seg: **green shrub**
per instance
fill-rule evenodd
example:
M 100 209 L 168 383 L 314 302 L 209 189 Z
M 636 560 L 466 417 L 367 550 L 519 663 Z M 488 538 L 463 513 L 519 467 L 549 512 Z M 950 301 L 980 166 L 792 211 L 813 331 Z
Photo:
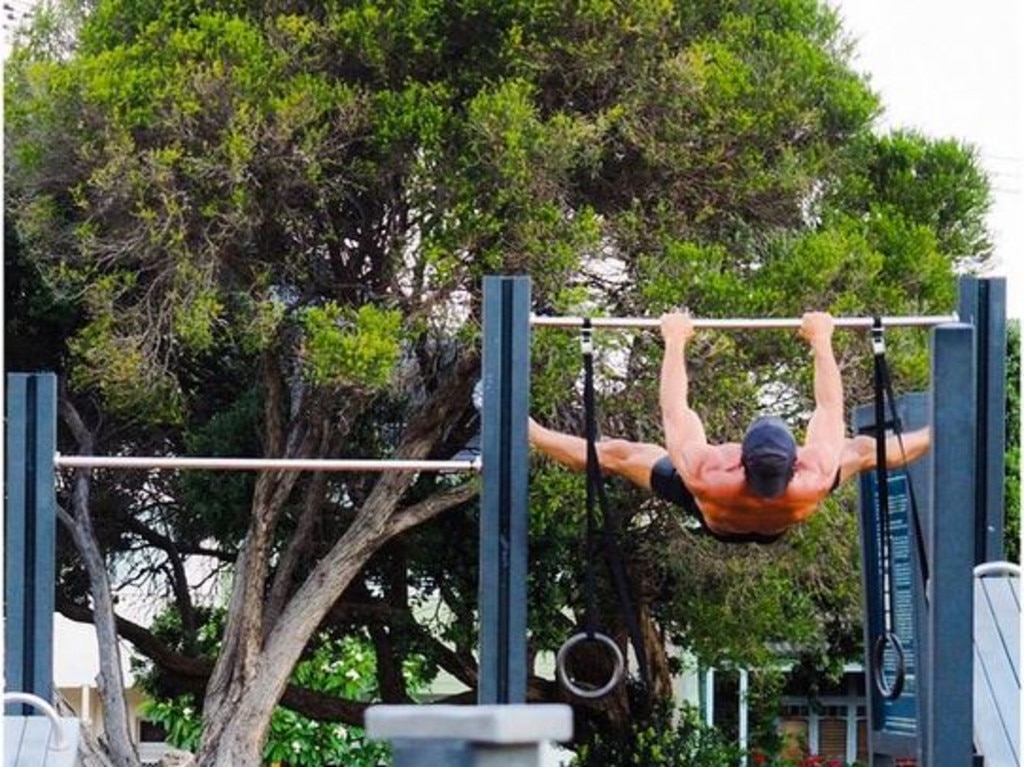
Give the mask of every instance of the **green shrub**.
M 731 764 L 738 764 L 742 752 L 739 748 L 727 742 L 718 730 L 701 722 L 698 711 L 693 706 L 685 705 L 673 712 L 669 706 L 656 711 L 649 720 L 636 723 L 626 739 L 618 740 L 598 736 L 582 747 L 573 763 L 573 767 L 720 767 Z

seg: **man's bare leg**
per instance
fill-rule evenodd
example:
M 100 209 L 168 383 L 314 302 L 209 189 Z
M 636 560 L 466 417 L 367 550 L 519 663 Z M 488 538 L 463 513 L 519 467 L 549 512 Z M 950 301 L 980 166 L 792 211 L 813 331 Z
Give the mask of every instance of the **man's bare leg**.
M 656 462 L 667 455 L 667 451 L 659 445 L 648 443 L 638 443 L 620 439 L 599 440 L 597 444 L 598 459 L 604 473 L 621 477 L 649 491 L 651 470 Z M 531 418 L 529 422 L 529 440 L 531 445 L 558 463 L 576 472 L 583 472 L 586 468 L 587 442 L 584 438 L 552 430 L 542 426 Z
M 931 429 L 927 426 L 903 434 L 899 437 L 890 434 L 886 441 L 886 459 L 888 469 L 900 468 L 919 459 L 929 451 L 931 440 Z M 877 449 L 876 438 L 868 435 L 858 435 L 846 440 L 840 460 L 840 481 L 845 482 L 863 472 L 877 468 Z

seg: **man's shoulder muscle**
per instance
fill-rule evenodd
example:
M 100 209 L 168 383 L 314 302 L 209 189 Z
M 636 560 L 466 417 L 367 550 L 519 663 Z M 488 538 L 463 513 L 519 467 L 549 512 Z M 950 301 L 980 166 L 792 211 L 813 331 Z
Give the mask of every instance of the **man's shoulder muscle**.
M 739 446 L 726 445 L 705 446 L 696 451 L 684 480 L 698 496 L 714 495 L 735 490 L 741 484 L 743 479 L 740 462 Z

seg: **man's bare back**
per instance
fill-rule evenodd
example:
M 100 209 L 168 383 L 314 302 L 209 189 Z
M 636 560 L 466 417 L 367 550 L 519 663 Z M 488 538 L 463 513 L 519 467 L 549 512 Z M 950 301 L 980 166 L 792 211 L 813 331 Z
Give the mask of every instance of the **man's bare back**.
M 793 474 L 782 494 L 773 498 L 767 498 L 752 491 L 747 482 L 746 472 L 741 461 L 742 446 L 738 443 L 728 443 L 717 446 L 710 446 L 696 458 L 693 467 L 694 475 L 682 479 L 693 495 L 708 527 L 715 532 L 723 534 L 737 534 L 756 533 L 764 535 L 780 534 L 811 516 L 836 484 L 836 475 L 828 476 L 822 471 L 820 457 L 813 448 L 798 448 Z

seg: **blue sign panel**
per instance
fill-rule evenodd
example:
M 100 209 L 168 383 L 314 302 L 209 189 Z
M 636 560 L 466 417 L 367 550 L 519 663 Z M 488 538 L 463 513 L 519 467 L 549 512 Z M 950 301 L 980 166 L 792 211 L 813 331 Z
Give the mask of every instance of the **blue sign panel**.
M 917 652 L 914 622 L 915 569 L 909 504 L 910 498 L 908 477 L 904 471 L 890 471 L 888 480 L 891 580 L 893 590 L 887 603 L 883 553 L 886 548 L 883 544 L 878 502 L 878 479 L 875 471 L 863 476 L 862 501 L 869 513 L 862 506 L 862 520 L 865 524 L 864 564 L 869 591 L 867 595 L 869 624 L 867 634 L 870 642 L 869 651 L 887 632 L 886 611 L 890 614 L 890 628 L 902 645 L 905 677 L 902 692 L 894 699 L 887 699 L 872 683 L 870 690 L 873 700 L 874 728 L 888 733 L 903 735 L 916 735 L 918 726 Z M 883 655 L 882 674 L 891 684 L 898 672 L 898 656 L 890 646 Z

